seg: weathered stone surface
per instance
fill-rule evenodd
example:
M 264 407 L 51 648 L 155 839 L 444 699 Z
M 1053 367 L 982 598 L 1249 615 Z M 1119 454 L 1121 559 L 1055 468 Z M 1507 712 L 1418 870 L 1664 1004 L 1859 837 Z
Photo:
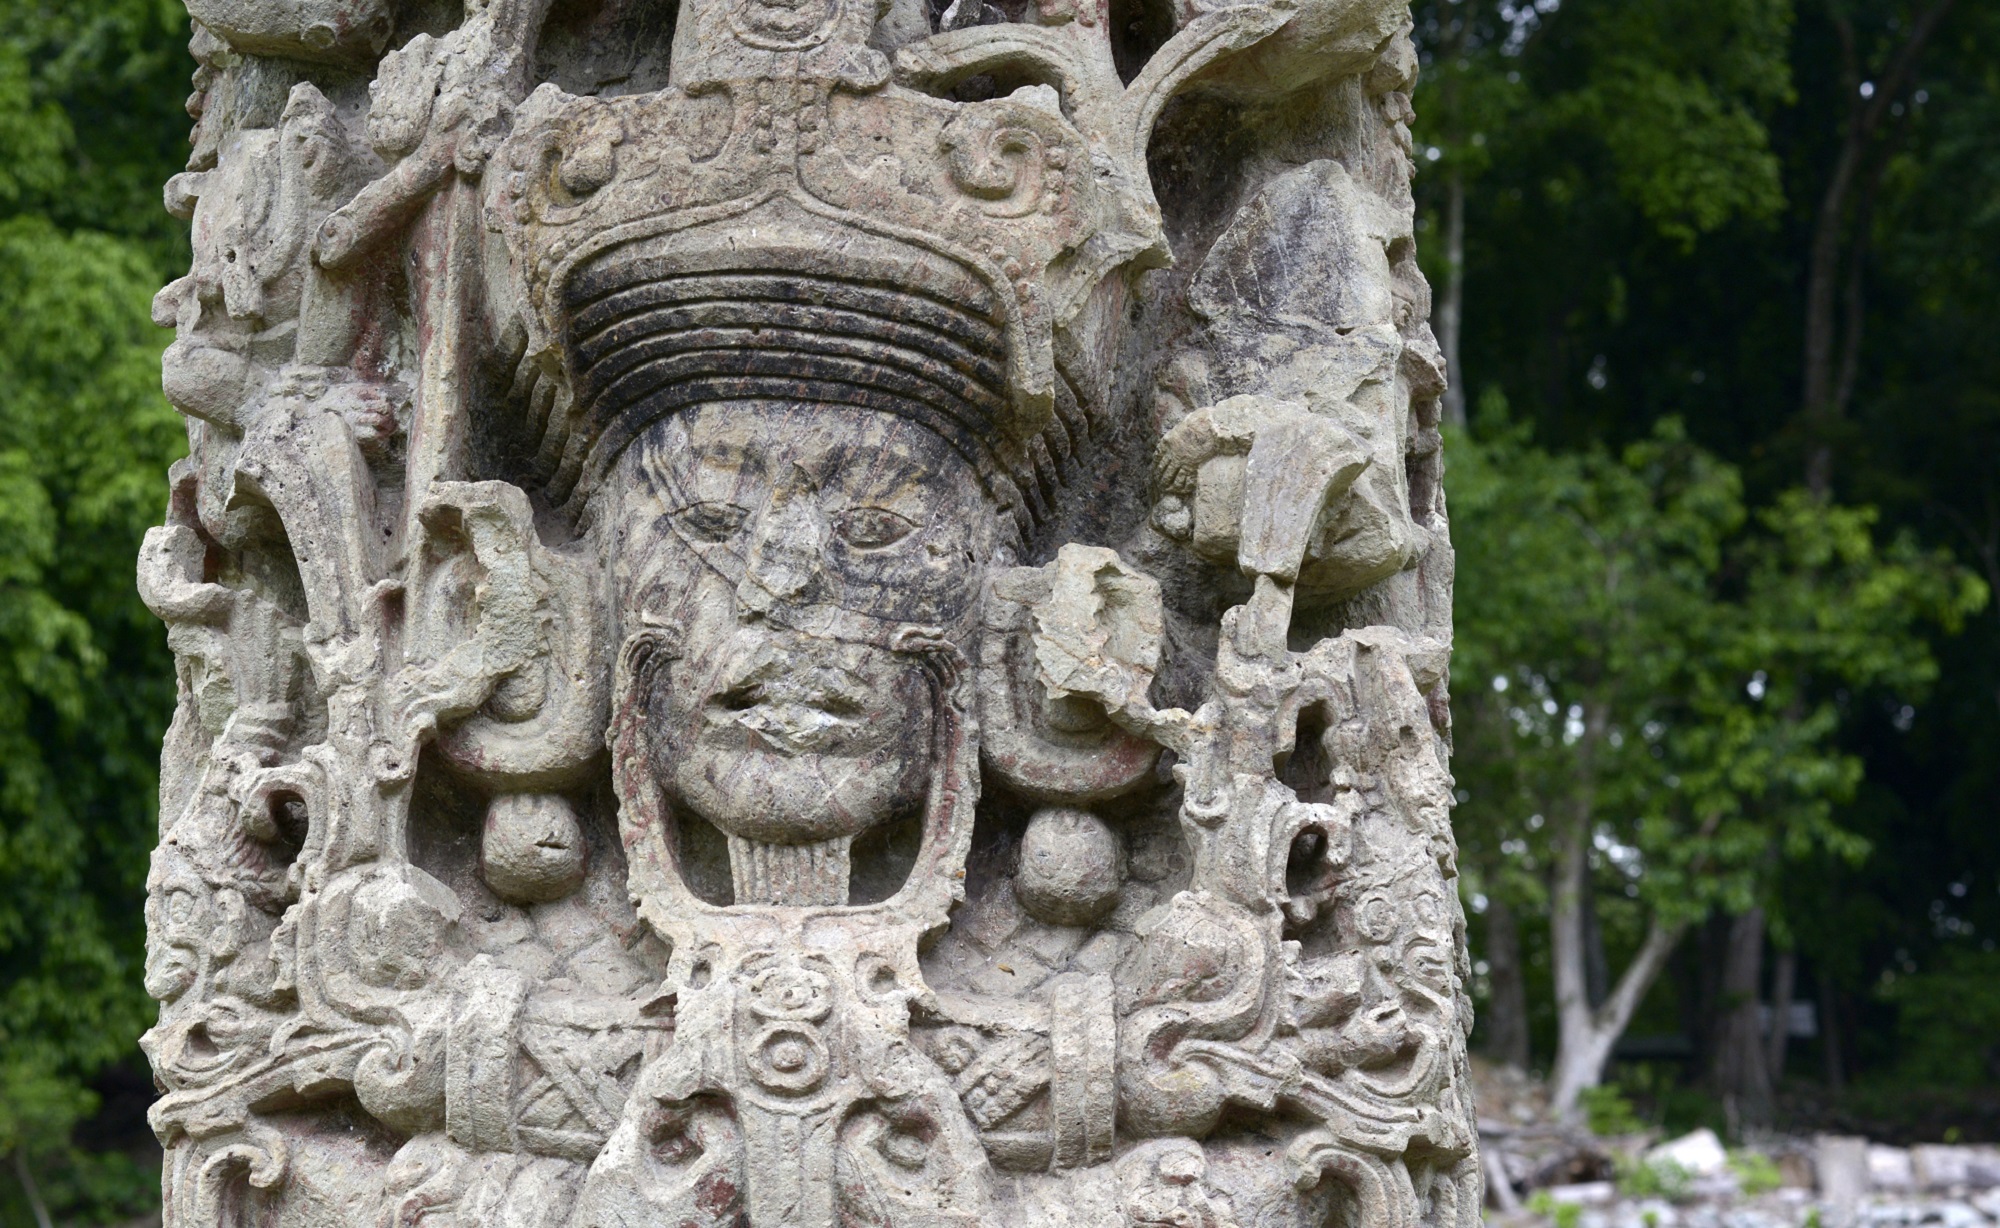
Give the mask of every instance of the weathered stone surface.
M 191 450 L 140 561 L 140 586 L 180 658 L 181 704 L 167 741 L 148 917 L 168 1223 L 197 1225 L 1249 1228 L 1471 1226 L 1481 1191 L 1463 1042 L 1470 1023 L 1446 766 L 1451 567 L 1435 426 L 1442 377 L 1411 237 L 1408 16 L 1400 0 L 892 0 L 188 0 L 197 23 L 194 155 L 167 204 L 193 222 L 194 268 L 159 295 L 168 397 L 189 419 Z

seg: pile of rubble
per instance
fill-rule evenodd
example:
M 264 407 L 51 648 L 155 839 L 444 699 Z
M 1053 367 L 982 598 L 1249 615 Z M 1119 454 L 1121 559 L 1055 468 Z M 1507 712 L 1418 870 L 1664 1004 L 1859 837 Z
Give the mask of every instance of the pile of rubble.
M 1736 1151 L 1727 1150 L 1712 1131 L 1703 1130 L 1648 1148 L 1641 1139 L 1593 1139 L 1585 1146 L 1570 1132 L 1506 1123 L 1483 1126 L 1493 1224 L 1517 1228 L 1553 1223 L 1560 1228 L 1917 1228 L 1983 1228 L 2000 1222 L 2000 1147 L 1941 1145 L 1894 1148 L 1847 1136 L 1776 1140 Z M 1551 1176 L 1582 1176 L 1587 1179 L 1547 1180 Z

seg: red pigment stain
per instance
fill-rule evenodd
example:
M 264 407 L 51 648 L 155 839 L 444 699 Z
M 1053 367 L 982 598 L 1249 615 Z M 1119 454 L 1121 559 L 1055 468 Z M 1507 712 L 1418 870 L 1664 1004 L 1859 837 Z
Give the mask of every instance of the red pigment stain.
M 709 1216 L 719 1219 L 730 1209 L 739 1197 L 738 1187 L 723 1174 L 714 1173 L 700 1181 L 696 1188 L 696 1206 Z

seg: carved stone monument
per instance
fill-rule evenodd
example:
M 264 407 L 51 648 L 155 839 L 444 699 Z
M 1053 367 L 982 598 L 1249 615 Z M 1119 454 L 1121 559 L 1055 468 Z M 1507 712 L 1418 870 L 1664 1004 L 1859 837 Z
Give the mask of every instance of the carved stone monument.
M 1408 94 L 1416 67 L 1404 0 L 425 0 L 187 0 L 196 25 L 193 159 L 166 199 L 193 227 L 194 269 L 159 294 L 167 395 L 188 418 L 191 448 L 140 562 L 140 586 L 179 654 L 180 704 L 168 738 L 147 915 L 167 1221 L 178 1228 L 988 1228 L 1470 1228 L 1481 1190 L 1463 1047 L 1470 1020 L 1445 754 L 1451 570 L 1435 430 L 1442 375 L 1413 248 Z

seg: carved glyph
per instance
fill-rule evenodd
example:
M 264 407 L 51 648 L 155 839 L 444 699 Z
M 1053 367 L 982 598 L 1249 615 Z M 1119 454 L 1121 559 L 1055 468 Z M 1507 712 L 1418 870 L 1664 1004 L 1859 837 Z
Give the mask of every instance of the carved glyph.
M 1408 14 L 1397 0 L 680 0 L 196 0 L 194 156 L 166 199 L 192 225 L 193 268 L 159 295 L 168 397 L 190 422 L 165 524 L 147 536 L 138 581 L 177 655 L 181 700 L 165 749 L 146 971 L 169 1224 L 193 1225 L 1255 1228 L 1471 1226 L 1481 1191 L 1463 1045 L 1470 1021 L 1447 775 L 1450 557 L 1436 455 L 1441 374 L 1411 240 Z

